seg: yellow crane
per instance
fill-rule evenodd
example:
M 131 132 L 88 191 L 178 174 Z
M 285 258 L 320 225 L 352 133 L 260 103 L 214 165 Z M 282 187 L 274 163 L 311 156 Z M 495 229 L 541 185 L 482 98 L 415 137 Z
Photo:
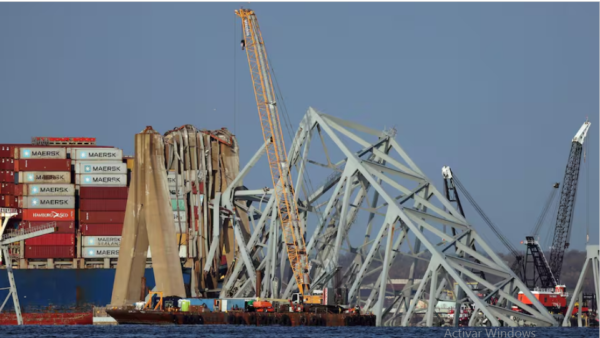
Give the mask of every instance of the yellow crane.
M 287 167 L 288 159 L 281 127 L 275 94 L 266 49 L 255 13 L 249 9 L 239 9 L 234 12 L 242 21 L 242 27 L 243 37 L 241 43 L 242 48 L 246 51 L 256 101 L 269 163 L 278 213 L 282 228 L 282 235 L 286 248 L 290 264 L 301 295 L 305 303 L 321 303 L 321 296 L 309 296 L 310 284 L 309 279 L 308 260 L 305 242 L 299 226 L 299 216 L 297 205 L 294 200 L 294 190 L 291 177 L 291 170 Z

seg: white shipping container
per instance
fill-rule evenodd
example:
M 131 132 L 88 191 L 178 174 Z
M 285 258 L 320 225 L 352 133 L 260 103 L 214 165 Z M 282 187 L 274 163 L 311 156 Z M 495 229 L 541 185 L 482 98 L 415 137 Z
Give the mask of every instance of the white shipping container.
M 24 208 L 33 209 L 75 209 L 75 197 L 71 196 L 47 196 L 31 197 L 23 196 L 24 202 L 23 204 Z
M 18 176 L 18 182 L 21 183 L 71 183 L 71 172 L 60 172 L 20 172 Z
M 18 158 L 23 159 L 67 159 L 66 149 L 64 148 L 34 147 L 20 147 L 18 151 Z
M 178 175 L 172 172 L 169 172 L 167 176 L 169 188 L 178 186 L 177 185 L 177 180 L 179 180 L 179 184 L 182 185 L 183 185 L 182 177 L 180 175 L 178 179 L 177 177 Z
M 82 247 L 120 247 L 121 236 L 82 236 Z
M 170 189 L 176 188 L 178 184 L 183 186 L 187 185 L 190 180 L 186 178 L 188 174 L 187 172 L 182 175 L 179 174 L 173 171 L 169 171 L 167 175 L 168 185 Z
M 191 197 L 191 205 L 194 206 L 200 207 L 203 206 L 203 196 L 205 195 L 198 195 L 192 194 Z
M 175 224 L 177 227 L 178 221 L 179 221 L 183 223 L 187 222 L 187 212 L 185 211 L 173 211 L 173 215 Z
M 187 245 L 183 245 L 179 246 L 179 257 L 182 258 L 187 258 Z M 148 249 L 147 258 L 151 258 L 151 251 L 150 246 Z
M 75 165 L 75 173 L 80 174 L 127 174 L 127 168 L 126 163 L 112 162 L 81 162 L 77 161 Z
M 71 151 L 71 159 L 76 160 L 84 160 L 88 161 L 92 160 L 103 161 L 115 161 L 122 162 L 123 155 L 121 149 L 113 148 L 73 148 Z
M 24 192 L 27 191 L 29 196 L 75 196 L 75 186 L 72 184 L 28 184 Z
M 82 258 L 118 258 L 119 252 L 119 247 L 86 247 L 82 249 Z
M 172 200 L 177 198 L 177 195 L 179 195 L 179 198 L 184 198 L 186 194 L 185 193 L 185 189 L 182 187 L 178 189 L 177 187 L 173 187 L 169 186 L 169 192 Z
M 77 174 L 76 177 L 75 183 L 84 186 L 103 186 L 122 187 L 127 186 L 127 174 Z
M 86 247 L 82 248 L 82 258 L 118 258 L 119 253 L 120 249 L 119 247 Z M 179 248 L 179 258 L 187 258 L 187 246 L 182 244 Z M 151 251 L 149 246 L 147 254 L 147 258 L 151 258 Z

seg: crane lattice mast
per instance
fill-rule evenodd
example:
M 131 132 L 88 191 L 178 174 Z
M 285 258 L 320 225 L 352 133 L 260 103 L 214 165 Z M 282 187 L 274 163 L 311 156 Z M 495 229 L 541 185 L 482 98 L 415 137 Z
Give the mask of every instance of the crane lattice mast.
M 570 237 L 572 226 L 575 203 L 583 144 L 591 123 L 587 120 L 581 127 L 573 139 L 563 182 L 560 198 L 553 241 L 550 256 L 550 267 L 557 282 L 560 278 L 565 250 L 569 247 Z
M 242 20 L 243 39 L 241 43 L 246 52 L 259 115 L 271 173 L 278 212 L 282 228 L 282 236 L 285 243 L 290 264 L 300 293 L 304 295 L 309 289 L 308 261 L 305 242 L 299 227 L 299 219 L 297 205 L 294 201 L 294 192 L 290 169 L 287 165 L 287 153 L 282 132 L 274 89 L 271 77 L 270 69 L 265 46 L 254 11 L 247 9 L 242 9 L 234 11 Z

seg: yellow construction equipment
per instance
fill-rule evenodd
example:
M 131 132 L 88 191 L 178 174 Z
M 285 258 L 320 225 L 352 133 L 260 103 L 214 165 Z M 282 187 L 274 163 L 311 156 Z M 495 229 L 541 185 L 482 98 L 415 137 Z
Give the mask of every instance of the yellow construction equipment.
M 235 10 L 236 15 L 240 17 L 242 21 L 243 38 L 241 42 L 242 49 L 245 49 L 247 57 L 264 139 L 267 146 L 267 153 L 279 217 L 281 222 L 283 238 L 285 243 L 290 264 L 300 293 L 306 302 L 313 302 L 320 303 L 320 297 L 318 302 L 308 295 L 310 289 L 307 252 L 303 235 L 299 225 L 298 209 L 295 200 L 290 168 L 287 165 L 287 153 L 282 132 L 274 89 L 272 81 L 268 59 L 265 46 L 254 11 L 247 9 Z

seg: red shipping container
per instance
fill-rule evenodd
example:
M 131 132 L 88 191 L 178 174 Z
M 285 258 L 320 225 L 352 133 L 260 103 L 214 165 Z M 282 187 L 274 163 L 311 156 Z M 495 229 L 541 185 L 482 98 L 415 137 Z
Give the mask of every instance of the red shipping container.
M 194 194 L 198 194 L 198 190 L 197 188 L 196 190 L 196 186 L 195 182 L 191 182 L 192 189 L 192 193 Z M 202 194 L 204 194 L 204 184 L 205 183 L 201 182 L 199 184 L 200 190 L 199 188 L 200 192 L 199 193 Z
M 16 207 L 17 213 L 18 214 L 14 216 L 10 219 L 13 220 L 21 220 L 23 215 L 22 212 L 23 209 L 17 208 Z
M 6 181 L 6 171 L 4 170 L 0 170 L 0 182 L 5 183 Z
M 54 234 L 74 234 L 76 229 L 75 228 L 75 221 L 64 221 L 62 222 L 54 222 L 56 227 Z M 22 221 L 19 226 L 19 228 L 28 229 L 42 226 L 47 225 L 53 221 L 40 221 L 36 222 L 28 221 Z
M 5 207 L 10 207 L 9 200 L 9 195 L 1 195 L 0 198 L 0 206 Z
M 117 224 L 86 224 L 82 223 L 80 226 L 80 230 L 83 236 L 122 236 L 123 224 L 122 224 L 115 223 Z
M 81 211 L 126 211 L 127 199 L 81 199 L 79 207 Z
M 14 184 L 13 186 L 14 191 L 14 195 L 17 196 L 23 196 L 24 187 L 26 187 L 26 185 L 22 184 Z
M 16 160 L 14 166 L 14 171 L 54 171 L 71 171 L 71 159 L 22 159 L 20 160 Z
M 80 199 L 128 199 L 128 187 L 81 187 L 79 193 Z
M 8 183 L 15 183 L 14 172 L 12 171 L 5 171 L 5 182 Z
M 12 158 L 12 154 L 11 149 L 15 144 L 0 144 L 0 157 L 7 158 Z
M 43 235 L 25 240 L 25 246 L 42 246 L 49 245 L 64 246 L 68 245 L 75 246 L 75 234 L 57 234 L 53 233 L 51 234 Z
M 73 245 L 63 246 L 45 245 L 47 246 L 26 246 L 24 256 L 28 259 L 33 259 L 62 258 L 75 258 L 75 248 Z
M 0 155 L 0 157 L 3 157 L 0 160 L 0 170 L 13 170 L 14 166 L 14 160 L 10 158 L 5 158 L 5 156 L 4 155 Z
M 14 149 L 22 146 L 26 146 L 30 147 L 33 146 L 29 143 L 26 144 L 4 144 L 2 148 L 1 146 L 0 149 L 4 148 L 3 157 L 13 159 L 14 157 Z M 43 146 L 37 146 L 37 145 L 34 147 L 45 147 Z
M 18 208 L 18 196 L 9 195 L 11 196 L 11 199 L 12 200 L 11 207 L 13 208 Z
M 32 221 L 75 221 L 75 209 L 20 209 L 24 211 L 23 212 L 23 220 Z
M 80 223 L 92 224 L 111 223 L 116 223 L 123 224 L 125 215 L 125 212 L 119 211 L 80 211 Z
M 2 183 L 2 194 L 12 195 L 16 195 L 14 194 L 14 190 L 15 184 L 13 183 Z

